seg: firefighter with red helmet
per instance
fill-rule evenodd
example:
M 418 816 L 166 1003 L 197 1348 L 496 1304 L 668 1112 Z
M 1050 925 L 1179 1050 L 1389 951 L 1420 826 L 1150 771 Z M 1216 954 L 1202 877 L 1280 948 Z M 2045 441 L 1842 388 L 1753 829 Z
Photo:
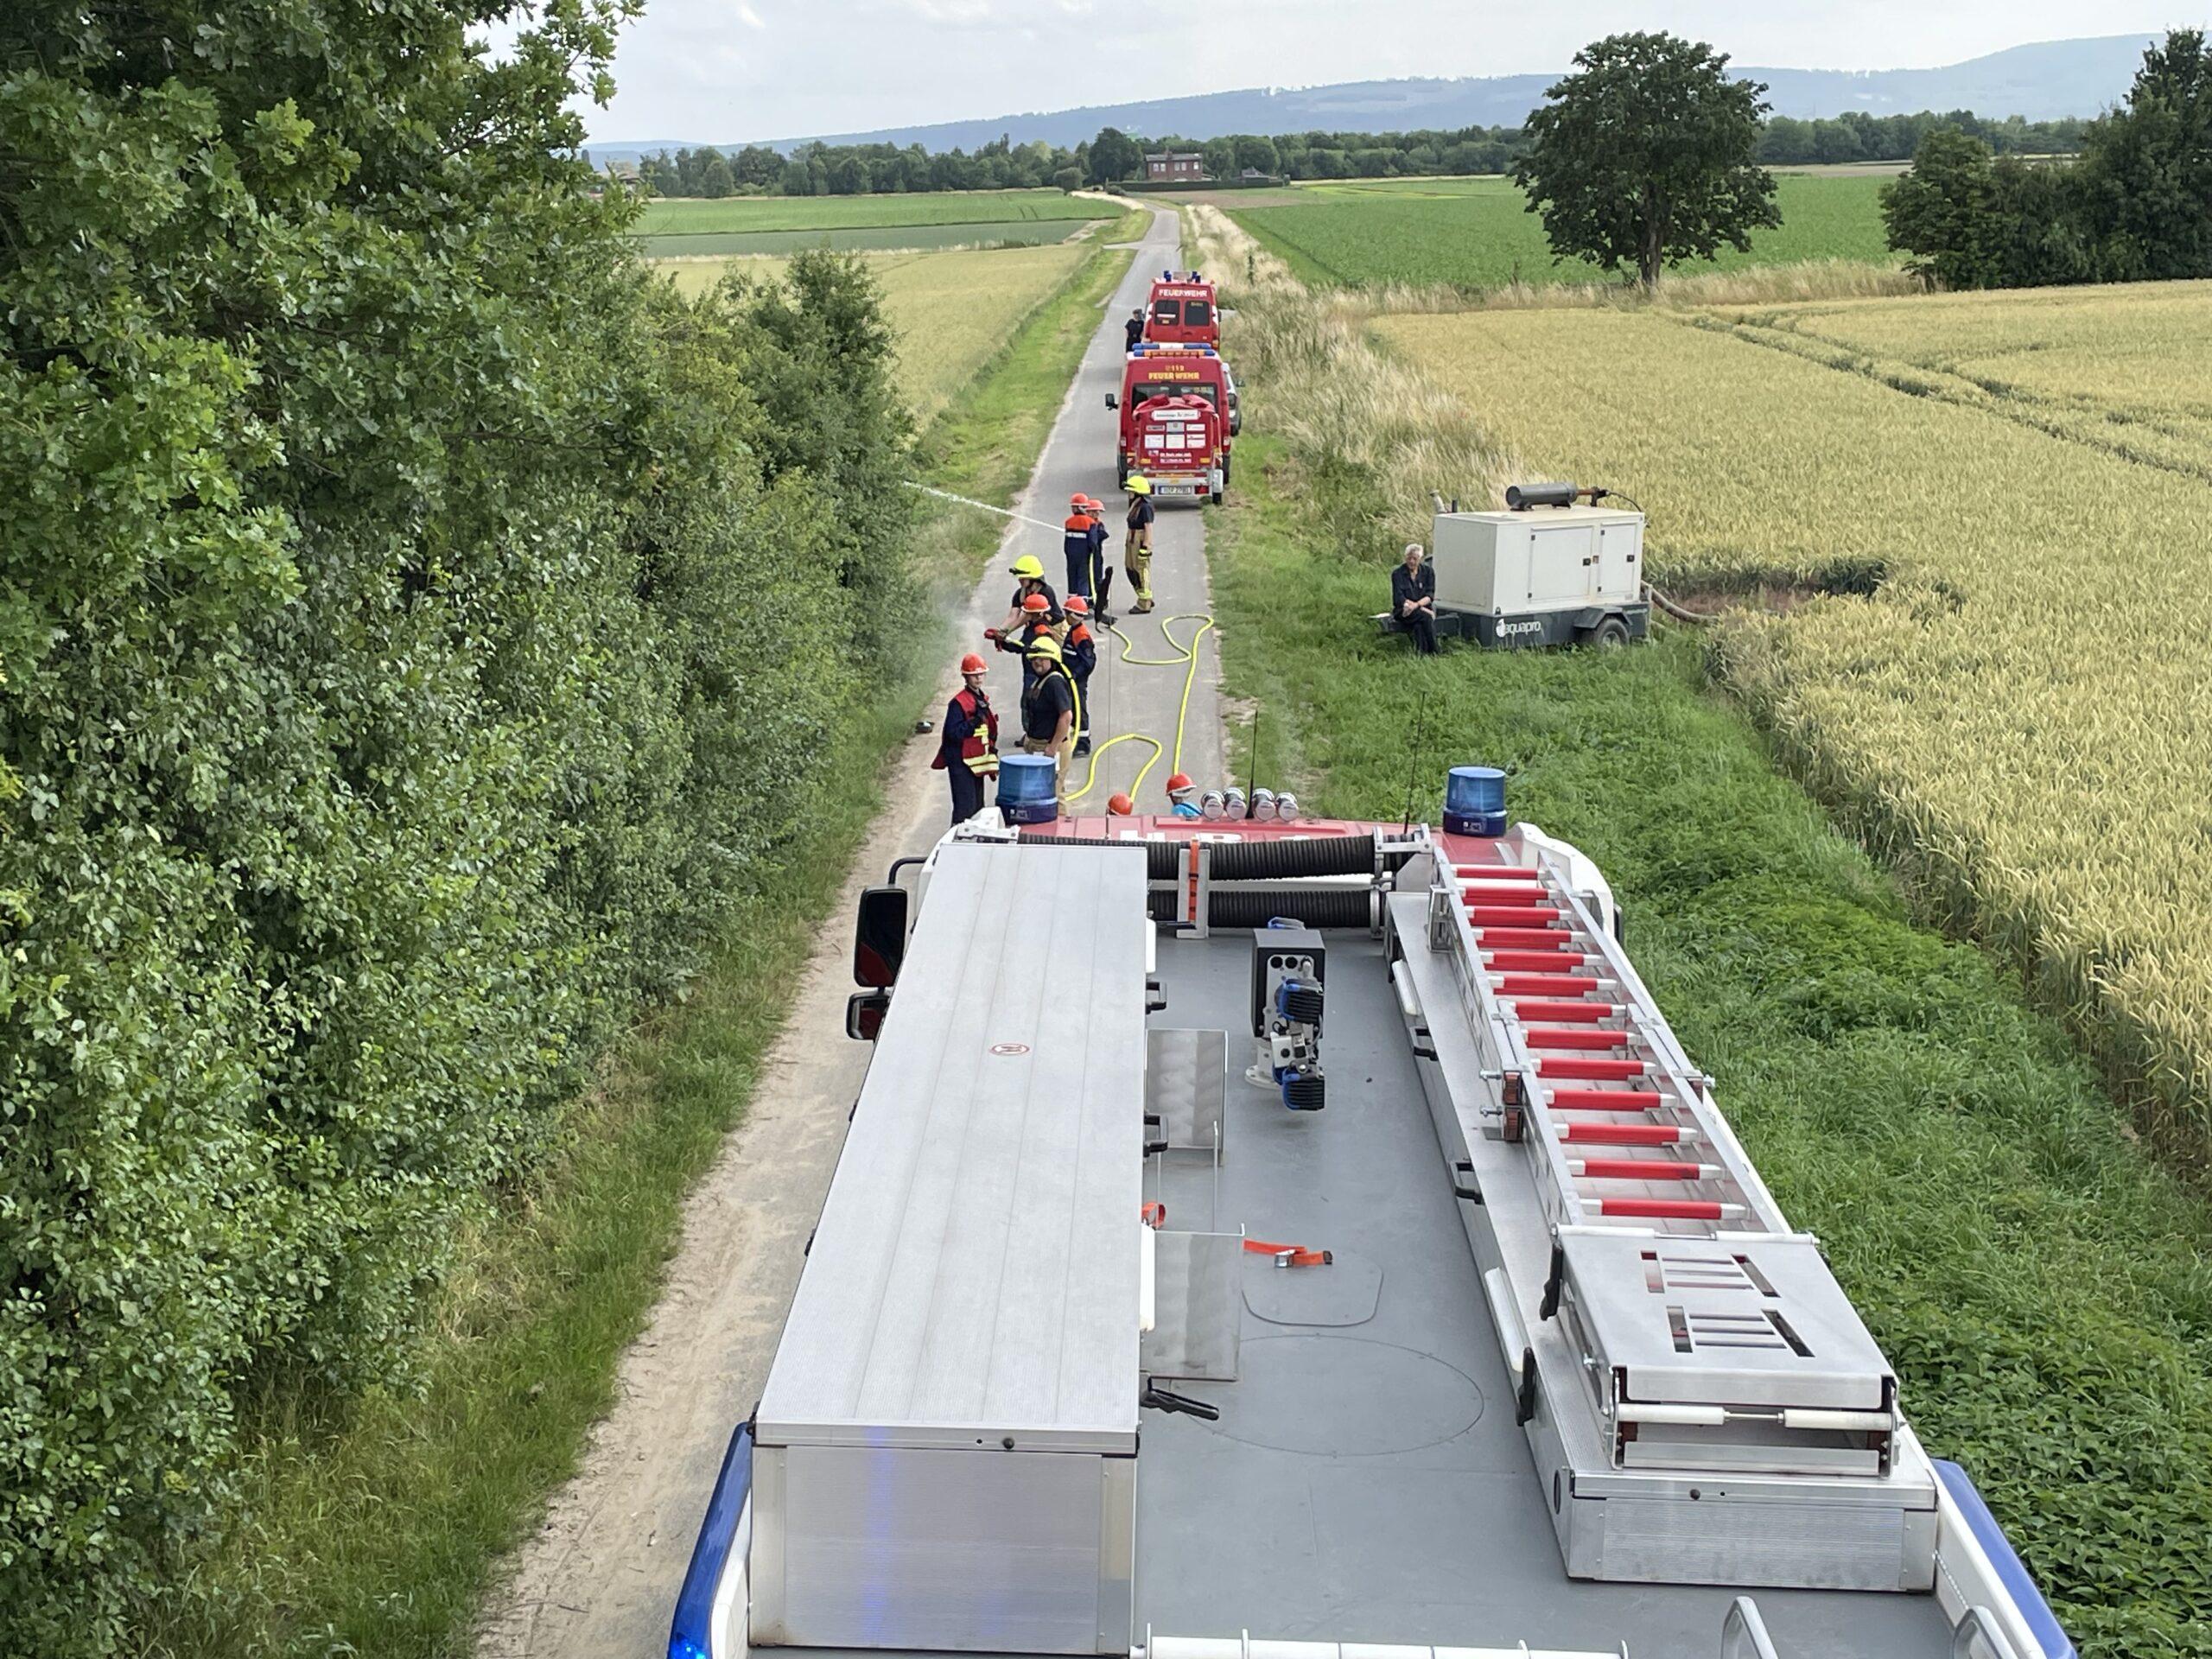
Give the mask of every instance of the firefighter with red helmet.
M 1093 534 L 1094 522 L 1090 514 L 1087 495 L 1078 493 L 1071 495 L 1069 513 L 1064 521 L 1064 554 L 1065 561 L 1067 595 L 1090 599 L 1094 592 L 1096 550 Z
M 1083 498 L 1084 507 L 1090 521 L 1090 539 L 1094 590 L 1091 595 L 1095 614 L 1101 626 L 1112 626 L 1113 620 L 1109 601 L 1114 570 L 1105 551 L 1109 537 L 1106 527 L 1104 504 L 1097 498 L 1087 495 Z
M 1063 662 L 1077 688 L 1078 716 L 1074 753 L 1078 756 L 1089 753 L 1092 744 L 1089 728 L 1090 682 L 1097 658 L 1096 638 L 1089 626 L 1091 607 L 1080 594 L 1070 595 L 1063 603 L 1069 627 L 1062 642 Z
M 959 823 L 974 816 L 984 804 L 984 783 L 996 775 L 998 720 L 984 690 L 987 663 L 978 653 L 969 652 L 960 663 L 963 687 L 947 704 L 938 752 L 931 768 L 947 771 L 951 793 L 952 823 Z

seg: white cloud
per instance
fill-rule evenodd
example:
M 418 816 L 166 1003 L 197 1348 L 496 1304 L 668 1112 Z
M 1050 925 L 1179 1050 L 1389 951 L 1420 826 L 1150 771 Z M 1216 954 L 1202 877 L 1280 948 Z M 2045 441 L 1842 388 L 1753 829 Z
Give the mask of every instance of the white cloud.
M 767 26 L 761 17 L 746 0 L 736 0 L 735 15 L 741 22 L 755 30 L 764 30 Z

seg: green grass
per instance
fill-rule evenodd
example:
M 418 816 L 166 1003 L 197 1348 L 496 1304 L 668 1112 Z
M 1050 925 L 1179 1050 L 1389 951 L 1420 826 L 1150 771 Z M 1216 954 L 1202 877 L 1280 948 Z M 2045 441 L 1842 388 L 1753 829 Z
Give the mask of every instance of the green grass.
M 635 229 L 644 236 L 897 226 L 1087 219 L 1110 216 L 1102 202 L 1072 197 L 1053 188 L 823 197 L 743 197 L 716 200 L 663 199 L 646 202 Z
M 1059 218 L 1032 220 L 994 220 L 751 232 L 649 235 L 638 239 L 644 257 L 657 259 L 741 255 L 780 255 L 823 245 L 841 251 L 926 250 L 968 247 L 1031 246 L 1067 239 L 1084 221 Z
M 226 1540 L 181 1553 L 177 1605 L 146 1612 L 135 1652 L 143 1659 L 324 1659 L 349 1653 L 384 1659 L 456 1659 L 470 1651 L 472 1624 L 501 1554 L 525 1536 L 542 1503 L 575 1466 L 588 1429 L 607 1408 L 621 1351 L 643 1326 L 677 1235 L 684 1195 L 741 1119 L 785 1003 L 881 798 L 884 766 L 942 668 L 947 601 L 965 593 L 997 544 L 1000 521 L 982 512 L 929 502 L 912 542 L 935 602 L 901 669 L 859 709 L 803 850 L 737 918 L 722 957 L 686 999 L 639 1030 L 595 1094 L 577 1105 L 566 1148 L 517 1198 L 505 1220 L 467 1249 L 421 1346 L 419 1394 L 372 1393 L 347 1402 L 275 1393 L 249 1403 L 245 1507 Z M 1027 480 L 1109 291 L 1133 256 L 1100 246 L 1058 297 L 1037 310 L 924 439 L 924 477 L 985 500 L 1011 500 Z
M 1539 216 L 1525 211 L 1523 194 L 1504 177 L 1332 184 L 1300 191 L 1314 199 L 1297 205 L 1250 208 L 1224 201 L 1231 217 L 1291 265 L 1308 283 L 1335 286 L 1442 283 L 1465 289 L 1601 279 L 1605 274 L 1584 260 L 1554 264 Z M 1727 250 L 1717 259 L 1676 266 L 1682 274 L 1825 259 L 1892 263 L 1878 213 L 1879 179 L 1784 175 L 1777 181 L 1783 226 L 1754 235 L 1749 254 Z
M 1578 843 L 1602 864 L 1622 899 L 1635 960 L 1691 1054 L 1719 1077 L 1718 1096 L 1793 1224 L 1820 1234 L 1838 1274 L 1902 1377 L 1905 1406 L 1930 1451 L 1967 1466 L 2086 1655 L 2212 1654 L 2212 1578 L 2202 1560 L 2212 1500 L 2212 1206 L 2152 1160 L 2058 1026 L 2027 1007 L 2022 986 L 1980 952 L 1915 925 L 1895 885 L 1777 772 L 1748 721 L 1706 690 L 1698 640 L 1680 636 L 1623 653 L 1481 653 L 1459 647 L 1424 662 L 1365 621 L 1387 596 L 1386 572 L 1315 548 L 1300 479 L 1278 442 L 1249 435 L 1240 443 L 1237 498 L 1211 518 L 1210 563 L 1229 690 L 1268 709 L 1261 779 L 1287 778 L 1314 811 L 1395 819 L 1415 777 L 1415 812 L 1433 816 L 1446 766 L 1479 760 L 1508 769 L 1512 811 Z

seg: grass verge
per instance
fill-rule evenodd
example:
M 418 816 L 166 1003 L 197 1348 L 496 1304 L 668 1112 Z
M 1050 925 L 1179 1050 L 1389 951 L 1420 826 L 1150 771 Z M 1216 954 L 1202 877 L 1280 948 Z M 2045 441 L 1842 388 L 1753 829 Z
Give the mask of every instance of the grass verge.
M 1446 766 L 1478 760 L 1508 768 L 1514 812 L 1573 840 L 1601 862 L 1623 900 L 1637 963 L 1692 1054 L 1715 1073 L 1726 1111 L 1793 1224 L 1821 1235 L 1835 1269 L 1900 1375 L 1907 1408 L 1929 1449 L 1969 1469 L 2085 1655 L 2212 1654 L 2212 1583 L 2201 1554 L 2212 1502 L 2212 1207 L 2137 1145 L 2088 1063 L 1987 955 L 1913 925 L 1897 886 L 1777 772 L 1747 718 L 1707 690 L 1697 646 L 1679 635 L 1624 653 L 1480 653 L 1459 648 L 1423 662 L 1365 623 L 1386 594 L 1383 573 L 1320 546 L 1296 464 L 1279 441 L 1240 440 L 1237 498 L 1210 521 L 1209 557 L 1229 690 L 1268 709 L 1264 782 L 1292 781 L 1309 810 L 1395 818 L 1415 784 L 1414 812 L 1433 814 Z
M 621 1351 L 642 1327 L 677 1238 L 685 1194 L 742 1116 L 760 1065 L 780 1027 L 781 988 L 798 976 L 881 800 L 883 766 L 938 678 L 949 602 L 965 593 L 1000 537 L 995 517 L 933 500 L 920 513 L 914 549 L 937 626 L 915 629 L 915 645 L 856 710 L 810 832 L 740 914 L 720 958 L 683 1001 L 641 1023 L 592 1095 L 576 1104 L 565 1143 L 497 1224 L 466 1249 L 421 1344 L 418 1390 L 336 1400 L 280 1390 L 248 1402 L 241 1508 L 220 1544 L 181 1551 L 172 1602 L 146 1611 L 135 1651 L 149 1659 L 237 1659 L 237 1655 L 427 1659 L 469 1652 L 475 1614 L 502 1553 L 521 1540 L 550 1494 L 575 1468 L 589 1427 L 607 1408 Z M 1133 256 L 1100 244 L 1058 296 L 1034 311 L 928 432 L 919 449 L 925 480 L 982 500 L 1009 500 L 1025 484 L 1110 290 Z

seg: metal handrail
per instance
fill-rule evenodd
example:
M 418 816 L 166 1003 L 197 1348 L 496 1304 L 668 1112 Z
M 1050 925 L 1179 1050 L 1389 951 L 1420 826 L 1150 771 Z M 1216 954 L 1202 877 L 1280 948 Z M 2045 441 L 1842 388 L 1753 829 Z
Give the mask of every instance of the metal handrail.
M 1721 1635 L 1721 1659 L 1777 1659 L 1777 1655 L 1754 1599 L 1746 1595 L 1736 1596 L 1724 1618 Z
M 1983 1643 L 1979 1659 L 2018 1659 L 2018 1651 L 1999 1624 L 1993 1611 L 1985 1605 L 1968 1605 L 1954 1629 L 1951 1648 L 1953 1659 L 1978 1659 L 1974 1642 L 1978 1636 Z

